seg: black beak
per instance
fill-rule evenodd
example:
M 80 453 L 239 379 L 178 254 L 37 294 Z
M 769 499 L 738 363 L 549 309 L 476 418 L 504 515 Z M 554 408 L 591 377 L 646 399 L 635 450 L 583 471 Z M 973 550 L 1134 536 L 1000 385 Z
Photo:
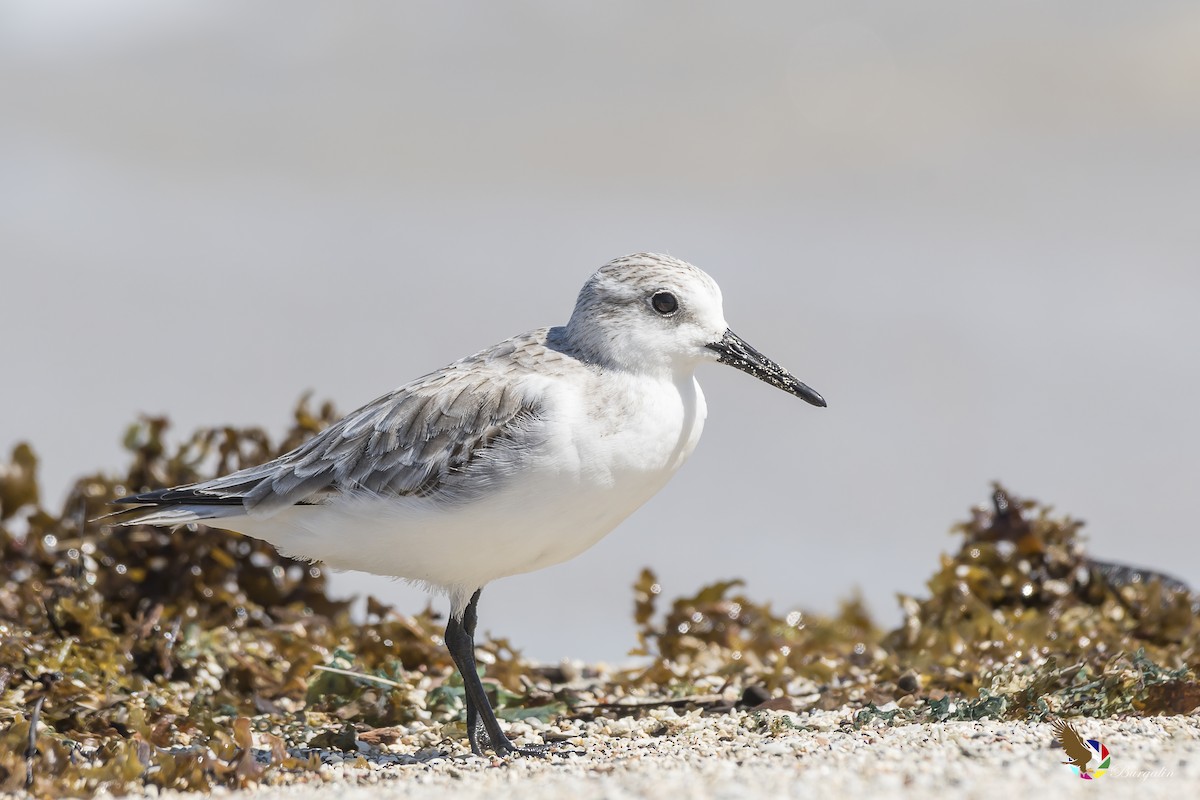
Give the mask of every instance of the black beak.
M 720 341 L 711 343 L 706 346 L 718 353 L 720 363 L 730 365 L 747 373 L 769 384 L 794 395 L 815 406 L 824 407 L 828 404 L 821 395 L 805 384 L 801 382 L 779 365 L 756 350 L 728 328 Z

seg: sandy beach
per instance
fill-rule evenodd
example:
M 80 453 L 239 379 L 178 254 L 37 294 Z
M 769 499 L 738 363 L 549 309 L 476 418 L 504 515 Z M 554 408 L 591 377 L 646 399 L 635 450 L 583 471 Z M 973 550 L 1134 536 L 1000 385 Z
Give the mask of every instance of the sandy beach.
M 523 798 L 744 798 L 917 797 L 1011 798 L 1022 793 L 1059 797 L 1187 797 L 1200 793 L 1200 716 L 1075 721 L 1082 732 L 1103 742 L 1112 754 L 1112 768 L 1096 780 L 1082 781 L 1065 765 L 1048 724 L 982 721 L 849 729 L 843 712 L 821 712 L 810 715 L 738 712 L 705 717 L 697 711 L 678 715 L 668 709 L 646 718 L 512 727 L 526 743 L 554 737 L 565 752 L 586 741 L 585 754 L 501 760 L 475 757 L 457 751 L 452 742 L 414 754 L 382 750 L 351 761 L 327 764 L 312 782 L 251 789 L 254 800 L 313 800 L 335 796 L 343 800 L 394 798 L 495 798 L 518 794 Z M 583 737 L 560 740 L 574 731 Z

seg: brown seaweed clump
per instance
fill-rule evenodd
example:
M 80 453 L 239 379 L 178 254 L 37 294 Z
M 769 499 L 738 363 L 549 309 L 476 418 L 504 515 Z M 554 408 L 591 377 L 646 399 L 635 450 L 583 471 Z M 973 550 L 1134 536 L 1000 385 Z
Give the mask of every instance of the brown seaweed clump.
M 403 617 L 373 600 L 367 604 L 371 625 L 353 622 L 349 602 L 329 599 L 321 567 L 283 557 L 267 544 L 215 529 L 112 528 L 90 521 L 111 511 L 107 501 L 131 492 L 192 481 L 266 460 L 297 445 L 337 418 L 329 403 L 314 412 L 302 400 L 290 431 L 276 444 L 260 429 L 203 429 L 172 451 L 164 440 L 167 420 L 148 417 L 132 427 L 124 440 L 132 461 L 124 476 L 91 475 L 76 482 L 59 514 L 45 509 L 38 494 L 34 451 L 22 443 L 0 469 L 0 793 L 26 789 L 39 796 L 77 796 L 149 783 L 163 788 L 206 790 L 216 786 L 236 786 L 318 768 L 320 761 L 297 753 L 318 734 L 352 724 L 361 729 L 403 724 L 432 708 L 451 722 L 461 711 L 461 690 L 451 686 L 452 664 L 441 643 L 442 623 L 431 610 Z M 491 677 L 518 691 L 524 662 L 503 640 L 483 643 Z M 274 753 L 269 769 L 254 759 L 249 746 L 251 717 Z M 518 704 L 524 696 L 505 692 L 502 700 Z M 443 692 L 421 703 L 440 686 Z
M 940 569 L 927 581 L 931 596 L 923 601 L 901 596 L 904 622 L 884 643 L 904 667 L 916 670 L 947 690 L 969 692 L 974 690 L 1019 692 L 1013 714 L 1045 714 L 1049 706 L 1035 701 L 1055 686 L 1064 694 L 1060 700 L 1076 713 L 1189 712 L 1200 703 L 1200 689 L 1193 677 L 1200 664 L 1200 599 L 1179 581 L 1159 573 L 1101 562 L 1088 556 L 1079 533 L 1082 522 L 1053 514 L 1052 508 L 1014 497 L 996 484 L 990 508 L 975 508 L 971 519 L 955 528 L 964 538 L 958 553 L 943 557 Z M 1169 702 L 1163 698 L 1177 693 L 1180 697 Z
M 635 683 L 675 687 L 675 693 L 686 693 L 703 679 L 711 688 L 718 677 L 717 686 L 762 687 L 768 694 L 788 690 L 819 696 L 820 707 L 837 708 L 853 695 L 860 699 L 875 675 L 872 667 L 886 655 L 879 649 L 882 636 L 859 597 L 843 602 L 836 616 L 810 614 L 794 609 L 777 615 L 768 603 L 756 602 L 738 590 L 744 583 L 737 580 L 718 582 L 701 588 L 696 594 L 674 599 L 660 621 L 656 613 L 657 599 L 662 590 L 653 571 L 644 569 L 635 586 L 635 621 L 639 627 L 639 646 L 632 654 L 653 656 L 650 666 L 632 677 Z
M 904 719 L 1047 716 L 1050 712 L 1094 715 L 1188 713 L 1200 705 L 1200 600 L 1177 580 L 1157 573 L 1098 561 L 1087 556 L 1078 521 L 1055 515 L 1049 507 L 1013 497 L 997 484 L 991 508 L 976 508 L 970 520 L 955 529 L 964 539 L 957 553 L 942 557 L 940 567 L 928 582 L 929 598 L 900 597 L 904 620 L 899 628 L 883 635 L 857 600 L 846 603 L 832 618 L 792 611 L 782 616 L 734 591 L 740 581 L 718 582 L 674 601 L 662 620 L 656 619 L 657 578 L 647 569 L 635 586 L 640 652 L 655 657 L 640 679 L 675 686 L 683 693 L 703 676 L 719 675 L 744 687 L 763 686 L 760 700 L 776 695 L 768 707 L 836 708 L 849 701 L 872 715 L 879 705 L 898 704 L 885 718 L 904 712 Z

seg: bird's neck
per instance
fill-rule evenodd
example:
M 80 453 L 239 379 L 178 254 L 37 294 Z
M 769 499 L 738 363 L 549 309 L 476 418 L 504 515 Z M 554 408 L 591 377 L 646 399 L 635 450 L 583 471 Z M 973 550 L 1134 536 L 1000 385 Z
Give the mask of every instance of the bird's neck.
M 675 360 L 655 358 L 632 344 L 619 328 L 594 324 L 575 324 L 574 317 L 571 323 L 549 329 L 546 341 L 547 346 L 571 356 L 582 363 L 594 368 L 607 371 L 616 371 L 678 383 L 683 380 L 690 380 L 695 370 L 696 363 L 679 363 Z

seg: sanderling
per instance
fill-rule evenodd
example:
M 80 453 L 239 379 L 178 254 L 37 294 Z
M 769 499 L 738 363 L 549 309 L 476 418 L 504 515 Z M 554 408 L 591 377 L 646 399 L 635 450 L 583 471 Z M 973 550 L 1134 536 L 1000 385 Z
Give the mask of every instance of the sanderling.
M 662 488 L 697 446 L 707 407 L 693 371 L 703 362 L 727 363 L 819 407 L 824 398 L 734 334 L 724 320 L 720 288 L 704 271 L 666 255 L 634 254 L 611 261 L 586 280 L 568 324 L 519 335 L 404 385 L 353 412 L 296 449 L 269 462 L 205 482 L 126 497 L 116 503 L 139 506 L 124 512 L 120 523 L 171 526 L 197 521 L 271 542 L 283 553 L 343 569 L 400 577 L 446 592 L 452 605 L 444 639 L 465 683 L 468 742 L 477 755 L 489 746 L 499 755 L 539 752 L 512 744 L 495 718 L 476 669 L 474 639 L 480 590 L 491 580 L 564 562 L 588 549 Z

